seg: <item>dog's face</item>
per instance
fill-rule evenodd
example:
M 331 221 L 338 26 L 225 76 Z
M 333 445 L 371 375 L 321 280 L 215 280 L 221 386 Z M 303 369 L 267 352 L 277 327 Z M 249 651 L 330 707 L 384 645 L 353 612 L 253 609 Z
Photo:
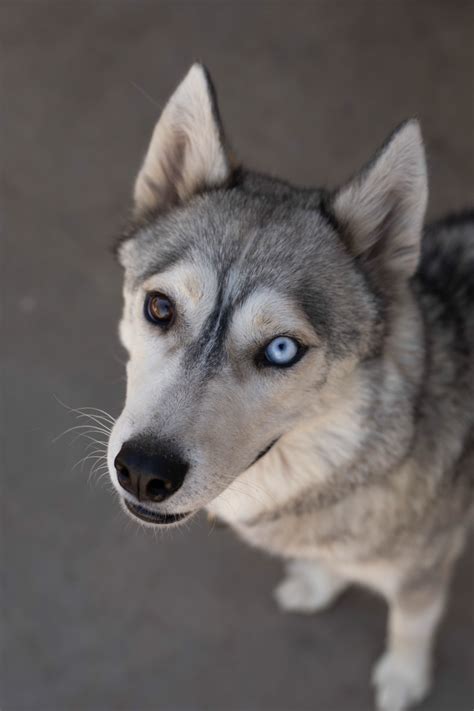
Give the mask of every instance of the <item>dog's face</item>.
M 383 337 L 381 314 L 388 300 L 387 283 L 394 294 L 413 272 L 417 262 L 419 234 L 424 207 L 422 150 L 417 126 L 409 123 L 395 136 L 366 174 L 326 199 L 325 193 L 303 193 L 277 182 L 235 170 L 225 146 L 212 88 L 202 67 L 194 66 L 163 111 L 135 188 L 136 227 L 119 247 L 119 257 L 125 271 L 123 318 L 120 327 L 121 339 L 129 354 L 126 403 L 109 441 L 109 473 L 131 514 L 153 525 L 174 524 L 213 501 L 233 480 L 256 463 L 277 440 L 307 417 L 322 415 L 344 386 L 345 376 L 380 351 Z M 396 175 L 390 183 L 386 173 Z

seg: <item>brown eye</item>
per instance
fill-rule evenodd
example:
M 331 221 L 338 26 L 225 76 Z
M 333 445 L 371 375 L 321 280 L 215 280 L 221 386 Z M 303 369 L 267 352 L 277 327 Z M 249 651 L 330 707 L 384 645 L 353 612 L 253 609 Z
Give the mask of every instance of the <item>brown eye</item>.
M 157 292 L 153 292 L 146 295 L 144 307 L 145 318 L 152 323 L 162 326 L 170 326 L 174 319 L 175 311 L 172 302 L 163 294 Z

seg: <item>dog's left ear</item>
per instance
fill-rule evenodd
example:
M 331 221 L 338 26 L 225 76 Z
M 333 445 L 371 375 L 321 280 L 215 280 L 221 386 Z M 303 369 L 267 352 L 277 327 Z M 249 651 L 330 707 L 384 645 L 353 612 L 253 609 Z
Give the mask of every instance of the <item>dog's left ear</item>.
M 226 147 L 213 86 L 207 71 L 201 64 L 194 64 L 167 103 L 155 128 L 148 151 L 135 183 L 134 196 L 135 217 L 140 217 L 152 211 L 165 209 L 183 202 L 197 192 L 225 185 L 231 177 L 233 168 L 229 152 Z
M 420 128 L 417 120 L 409 120 L 400 126 L 392 135 L 370 163 L 353 179 L 337 191 L 332 199 L 332 209 L 352 254 L 361 260 L 380 282 L 389 277 L 405 280 L 414 274 L 418 264 L 422 229 L 427 200 L 427 178 L 425 157 Z

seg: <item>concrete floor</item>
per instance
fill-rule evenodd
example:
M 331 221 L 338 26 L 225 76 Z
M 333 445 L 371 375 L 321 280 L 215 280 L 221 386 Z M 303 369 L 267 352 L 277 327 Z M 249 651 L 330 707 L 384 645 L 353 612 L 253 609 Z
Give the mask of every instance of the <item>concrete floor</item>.
M 6 319 L 2 353 L 4 436 L 2 455 L 2 634 L 6 645 L 0 668 L 2 711 L 368 711 L 373 706 L 368 683 L 371 665 L 383 646 L 385 606 L 366 592 L 352 591 L 330 612 L 310 618 L 283 616 L 274 607 L 270 593 L 280 574 L 280 564 L 244 546 L 228 531 L 210 530 L 204 520 L 166 535 L 142 532 L 124 517 L 107 487 L 73 465 L 84 455 L 85 443 L 68 434 L 54 444 L 54 437 L 77 422 L 57 400 L 73 407 L 93 405 L 117 414 L 124 393 L 122 354 L 115 327 L 121 306 L 120 275 L 108 249 L 126 214 L 130 187 L 160 107 L 194 58 L 204 59 L 214 75 L 228 132 L 245 162 L 302 183 L 334 185 L 354 170 L 402 118 L 415 114 L 422 120 L 430 161 L 432 215 L 474 203 L 473 2 L 327 0 L 313 3 L 175 2 L 2 0 L 0 7 L 2 93 L 1 128 L 3 262 L 1 280 Z M 471 711 L 474 703 L 473 597 L 474 593 L 472 545 L 458 568 L 448 614 L 441 630 L 435 689 L 424 711 Z

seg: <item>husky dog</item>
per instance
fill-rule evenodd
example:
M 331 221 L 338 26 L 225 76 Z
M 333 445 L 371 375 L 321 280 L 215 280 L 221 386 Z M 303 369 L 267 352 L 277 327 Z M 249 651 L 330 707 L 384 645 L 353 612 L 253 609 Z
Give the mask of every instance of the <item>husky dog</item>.
M 474 459 L 474 214 L 456 217 L 423 229 L 428 183 L 419 123 L 411 119 L 399 127 L 358 175 L 335 191 L 295 188 L 285 182 L 242 169 L 234 159 L 224 136 L 212 84 L 204 67 L 194 64 L 163 110 L 135 184 L 133 225 L 118 245 L 118 256 L 125 272 L 123 318 L 120 325 L 121 340 L 128 352 L 126 404 L 112 431 L 108 451 L 109 474 L 129 515 L 155 527 L 175 525 L 202 509 L 230 524 L 245 541 L 286 559 L 286 576 L 274 595 L 283 610 L 311 613 L 325 608 L 351 583 L 361 583 L 381 593 L 389 603 L 388 644 L 373 676 L 379 711 L 402 711 L 423 698 L 429 690 L 433 636 L 441 616 L 454 563 L 463 547 L 473 506 Z

